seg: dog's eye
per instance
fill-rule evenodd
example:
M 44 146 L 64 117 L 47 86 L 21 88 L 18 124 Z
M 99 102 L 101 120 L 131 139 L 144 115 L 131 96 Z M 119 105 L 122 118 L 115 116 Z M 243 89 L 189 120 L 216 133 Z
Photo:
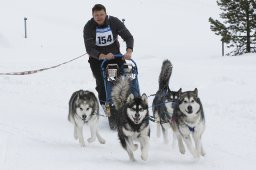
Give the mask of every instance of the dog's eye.
M 136 111 L 136 109 L 135 108 L 131 108 L 132 111 Z
M 143 108 L 141 108 L 140 107 L 139 112 L 142 112 L 143 110 Z
M 90 109 L 88 108 L 85 110 L 88 111 Z
M 194 103 L 194 100 L 192 100 L 191 103 Z
M 184 99 L 184 103 L 187 103 L 186 99 L 185 101 Z
M 83 108 L 80 107 L 80 111 L 83 111 Z

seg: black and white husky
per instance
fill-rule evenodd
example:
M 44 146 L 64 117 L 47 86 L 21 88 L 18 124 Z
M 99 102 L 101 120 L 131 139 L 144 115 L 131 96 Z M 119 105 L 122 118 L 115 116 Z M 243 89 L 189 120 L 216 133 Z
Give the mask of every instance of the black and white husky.
M 198 96 L 198 90 L 196 89 L 193 91 L 189 91 L 183 92 L 180 94 L 178 107 L 177 108 L 174 113 L 171 125 L 172 125 L 173 130 L 178 140 L 179 149 L 182 154 L 186 153 L 185 152 L 185 148 L 183 144 L 183 140 L 184 141 L 188 149 L 192 155 L 196 158 L 198 158 L 205 155 L 205 152 L 202 145 L 201 138 L 203 133 L 205 129 L 205 119 L 202 104 Z M 193 145 L 191 138 L 192 135 L 194 141 L 195 147 Z
M 161 127 L 163 134 L 165 144 L 166 143 L 168 143 L 168 129 L 170 129 L 171 128 L 170 123 L 171 120 L 176 106 L 177 106 L 179 96 L 181 92 L 181 88 L 179 91 L 171 91 L 169 87 L 169 82 L 172 71 L 173 66 L 169 60 L 164 60 L 162 66 L 161 71 L 159 77 L 159 88 L 157 92 L 153 101 L 152 112 L 153 110 L 153 115 L 157 123 L 157 136 L 160 137 L 160 127 Z
M 93 92 L 81 90 L 78 91 L 74 92 L 71 97 L 69 103 L 69 110 L 68 119 L 73 125 L 74 123 L 74 137 L 75 139 L 79 139 L 79 142 L 82 147 L 86 146 L 85 145 L 83 134 L 83 126 L 87 123 L 90 127 L 91 137 L 86 140 L 90 143 L 91 143 L 95 141 L 96 137 L 101 144 L 105 144 L 105 140 L 101 137 L 98 131 L 99 111 L 99 105 L 96 97 Z
M 134 154 L 133 156 L 133 151 L 136 151 L 138 147 L 138 144 L 135 144 L 134 141 L 139 141 L 141 150 L 141 160 L 148 160 L 149 141 L 150 137 L 149 116 L 147 96 L 144 94 L 141 96 L 134 96 L 130 91 L 130 81 L 127 79 L 120 79 L 117 83 L 113 88 L 112 93 L 112 99 L 114 104 L 117 111 L 117 125 L 118 135 L 120 142 L 122 146 L 127 152 L 131 161 L 135 161 Z

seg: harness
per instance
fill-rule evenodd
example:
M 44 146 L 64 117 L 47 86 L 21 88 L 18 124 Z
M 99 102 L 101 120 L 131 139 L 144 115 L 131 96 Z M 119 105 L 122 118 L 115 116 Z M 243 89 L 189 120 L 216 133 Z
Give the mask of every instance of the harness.
M 174 121 L 174 115 L 172 114 L 171 116 L 167 110 L 165 111 L 167 112 L 163 112 L 159 114 L 163 115 L 167 117 L 167 120 L 162 120 L 160 115 L 160 124 L 168 123 L 172 123 L 170 122 Z M 178 101 L 174 99 L 172 100 L 170 100 L 167 102 L 164 103 L 168 103 L 172 102 L 171 108 L 174 110 L 176 109 L 178 105 Z
M 160 118 L 160 122 L 156 121 L 156 118 L 154 116 L 150 116 L 149 114 L 148 119 L 153 122 L 162 124 L 166 123 L 170 123 L 174 120 L 174 116 L 169 115 L 167 111 L 163 112 L 161 112 L 161 115 L 165 115 L 167 116 L 167 120 L 166 121 Z M 177 107 L 178 103 L 178 101 L 174 100 L 170 100 L 172 101 L 164 102 L 153 106 L 157 106 L 172 102 L 173 102 L 172 104 L 172 108 L 175 109 Z

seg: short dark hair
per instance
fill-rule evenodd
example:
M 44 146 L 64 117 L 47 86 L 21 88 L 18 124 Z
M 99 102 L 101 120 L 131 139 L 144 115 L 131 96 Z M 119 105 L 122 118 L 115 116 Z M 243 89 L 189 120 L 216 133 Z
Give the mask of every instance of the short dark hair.
M 92 13 L 96 11 L 104 10 L 106 13 L 106 10 L 105 6 L 104 6 L 101 4 L 95 4 L 93 8 L 92 9 Z

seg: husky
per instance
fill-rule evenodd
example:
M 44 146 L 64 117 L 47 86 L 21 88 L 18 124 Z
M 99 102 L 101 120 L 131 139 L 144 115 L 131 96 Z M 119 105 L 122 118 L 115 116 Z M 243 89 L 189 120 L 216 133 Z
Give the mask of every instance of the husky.
M 170 61 L 168 60 L 164 60 L 162 66 L 161 71 L 159 77 L 159 88 L 153 100 L 153 105 L 152 107 L 153 115 L 157 123 L 157 137 L 160 137 L 160 125 L 162 130 L 164 141 L 166 144 L 169 143 L 168 136 L 168 129 L 170 129 L 171 128 L 170 123 L 170 119 L 171 121 L 176 106 L 177 106 L 179 96 L 181 92 L 180 88 L 179 91 L 171 91 L 169 87 L 169 81 L 172 73 L 172 69 L 173 67 Z
M 174 133 L 176 136 L 178 140 L 179 149 L 180 153 L 184 154 L 185 152 L 185 148 L 183 142 L 184 141 L 187 147 L 187 148 L 190 152 L 195 158 L 198 158 L 205 155 L 205 152 L 202 145 L 201 138 L 203 133 L 205 129 L 205 118 L 202 104 L 198 96 L 198 91 L 196 87 L 194 91 L 190 91 L 182 92 L 179 99 L 177 108 L 174 112 L 173 118 L 171 123 Z M 192 143 L 191 136 L 192 136 L 194 141 L 195 147 L 194 147 Z
M 79 90 L 75 92 L 74 92 L 71 97 L 69 101 L 69 110 L 68 119 L 74 126 L 74 137 L 76 140 L 79 139 L 79 142 L 82 147 L 86 146 L 85 145 L 83 134 L 83 126 L 87 123 L 90 127 L 91 137 L 86 140 L 90 143 L 91 143 L 95 141 L 96 137 L 101 144 L 105 144 L 105 140 L 101 137 L 98 131 L 99 111 L 99 105 L 96 97 L 94 93 L 89 91 Z
M 120 79 L 117 83 L 113 88 L 111 93 L 113 102 L 117 113 L 117 127 L 118 135 L 120 142 L 122 146 L 127 152 L 131 161 L 135 161 L 134 157 L 133 152 L 137 150 L 139 144 L 135 144 L 134 141 L 139 141 L 141 150 L 141 159 L 145 161 L 148 159 L 149 142 L 150 136 L 149 118 L 148 103 L 146 93 L 141 96 L 134 96 L 134 94 L 130 93 L 131 89 L 130 88 L 130 81 L 127 79 Z

